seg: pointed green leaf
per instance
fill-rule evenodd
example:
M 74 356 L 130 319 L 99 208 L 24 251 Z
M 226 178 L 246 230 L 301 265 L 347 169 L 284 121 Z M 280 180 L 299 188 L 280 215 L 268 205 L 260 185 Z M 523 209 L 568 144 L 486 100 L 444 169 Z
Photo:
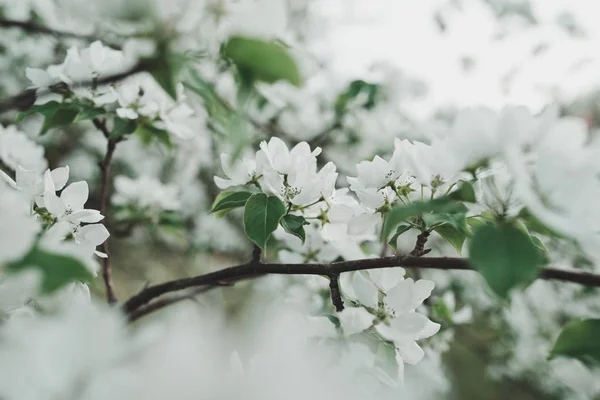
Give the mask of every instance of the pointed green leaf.
M 233 61 L 241 75 L 251 80 L 256 80 L 271 83 L 281 80 L 287 81 L 298 87 L 301 83 L 301 78 L 299 70 L 294 60 L 283 46 L 277 43 L 254 38 L 236 36 L 231 38 L 223 47 L 222 52 L 223 55 Z
M 286 232 L 291 234 L 297 237 L 304 243 L 305 239 L 305 234 L 304 225 L 308 224 L 308 223 L 303 216 L 299 216 L 295 215 L 287 214 L 280 221 L 281 226 L 282 226 Z
M 427 202 L 414 202 L 407 205 L 398 205 L 394 207 L 387 213 L 382 231 L 382 238 L 387 239 L 392 231 L 395 230 L 400 223 L 418 215 L 430 212 L 441 213 L 450 213 L 465 212 L 465 206 L 445 197 L 441 197 Z
M 466 236 L 464 232 L 455 228 L 455 227 L 449 224 L 444 224 L 433 229 L 438 234 L 452 245 L 457 251 L 460 255 L 462 253 L 462 249 Z
M 528 234 L 521 229 L 509 223 L 502 223 L 498 225 L 486 225 L 476 230 L 470 244 L 469 253 L 469 261 L 482 275 L 492 290 L 501 297 L 505 298 L 511 289 L 520 285 L 528 284 L 536 278 L 543 263 L 541 253 Z
M 244 213 L 244 226 L 246 234 L 250 240 L 264 250 L 268 239 L 276 229 L 280 220 L 286 214 L 286 208 L 283 202 L 275 196 L 268 196 L 262 192 L 251 196 L 246 203 Z
M 74 121 L 75 122 L 87 120 L 91 120 L 95 118 L 105 114 L 107 111 L 102 108 L 85 105 L 79 106 L 79 111 Z
M 423 214 L 422 218 L 427 227 L 431 227 L 443 225 L 450 225 L 455 229 L 465 234 L 468 233 L 468 228 L 464 212 L 459 212 L 457 213 L 447 213 L 443 214 L 431 213 Z
M 165 145 L 168 149 L 172 149 L 172 143 L 170 139 L 169 133 L 165 130 L 156 127 L 148 123 L 137 126 L 135 133 L 140 139 L 145 146 L 150 145 L 154 139 Z
M 549 358 L 554 358 L 558 356 L 564 356 L 578 359 L 586 364 L 591 366 L 600 364 L 600 319 L 586 319 L 580 320 L 572 321 L 565 325 L 559 335 L 550 353 Z
M 238 192 L 224 192 L 216 199 L 214 204 L 210 213 L 214 213 L 219 211 L 228 210 L 244 206 L 246 202 L 253 194 L 249 192 L 240 191 Z
M 137 124 L 135 120 L 119 118 L 115 116 L 112 129 L 109 136 L 110 139 L 116 139 L 128 134 L 132 133 L 136 130 Z
M 46 103 L 33 106 L 26 111 L 21 113 L 17 116 L 17 121 L 20 121 L 31 115 L 39 113 L 45 117 L 52 116 L 56 113 L 57 110 L 61 107 L 61 103 L 55 101 L 51 101 Z
M 176 86 L 179 81 L 179 75 L 185 63 L 186 59 L 184 55 L 171 51 L 168 43 L 164 42 L 157 45 L 158 49 L 154 57 L 146 60 L 147 68 L 148 71 L 162 88 L 174 99 L 176 100 L 177 96 Z
M 402 224 L 400 225 L 399 225 L 395 233 L 389 241 L 388 244 L 395 250 L 393 251 L 397 251 L 397 241 L 399 236 L 408 231 L 411 229 L 411 225 Z
M 475 192 L 472 184 L 466 181 L 462 181 L 459 186 L 459 188 L 448 195 L 449 198 L 454 200 L 475 203 L 476 199 Z

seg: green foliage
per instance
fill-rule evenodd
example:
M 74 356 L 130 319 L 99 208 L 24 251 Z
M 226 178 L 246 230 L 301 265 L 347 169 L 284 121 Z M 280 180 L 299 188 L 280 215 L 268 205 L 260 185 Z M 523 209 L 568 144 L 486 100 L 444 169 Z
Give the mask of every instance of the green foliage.
M 222 55 L 230 59 L 236 66 L 243 80 L 247 83 L 251 83 L 255 81 L 260 81 L 268 83 L 273 83 L 281 80 L 286 81 L 296 86 L 300 86 L 302 79 L 298 68 L 294 60 L 285 48 L 278 43 L 254 38 L 236 36 L 229 39 L 224 45 L 222 49 Z
M 395 250 L 393 251 L 397 251 L 397 241 L 399 236 L 408 231 L 412 228 L 410 225 L 402 224 L 400 225 L 399 225 L 395 233 L 392 237 L 388 242 L 388 244 Z
M 73 122 L 77 116 L 80 110 L 75 105 L 68 103 L 60 103 L 56 101 L 52 101 L 39 105 L 34 105 L 28 110 L 20 114 L 16 119 L 19 121 L 29 116 L 37 113 L 42 115 L 44 119 L 40 133 L 42 135 L 49 131 L 51 129 L 58 126 L 67 125 Z
M 265 251 L 267 241 L 271 235 L 276 229 L 281 219 L 286 213 L 286 208 L 283 202 L 275 196 L 268 196 L 263 193 L 258 193 L 251 196 L 246 202 L 244 212 L 244 224 L 245 232 L 249 239 Z
M 550 353 L 549 358 L 554 358 L 558 356 L 564 356 L 578 359 L 588 365 L 598 365 L 600 362 L 600 319 L 585 319 L 570 322 L 564 326 L 557 339 Z
M 7 272 L 14 273 L 20 272 L 26 269 L 37 269 L 42 273 L 43 281 L 42 279 L 41 290 L 43 294 L 51 293 L 70 283 L 78 281 L 89 282 L 93 281 L 93 276 L 82 262 L 75 258 L 64 254 L 56 254 L 40 248 L 36 246 L 21 260 L 7 265 Z
M 169 149 L 173 148 L 172 147 L 172 143 L 169 135 L 167 131 L 156 127 L 150 123 L 142 123 L 144 124 L 139 124 L 135 130 L 135 134 L 139 137 L 143 144 L 147 146 L 151 144 L 153 140 L 156 140 L 164 145 Z
M 305 239 L 305 234 L 304 225 L 307 225 L 308 223 L 303 216 L 300 216 L 288 214 L 281 218 L 280 223 L 286 232 L 291 234 L 297 237 L 304 243 Z
M 462 231 L 449 224 L 445 224 L 432 229 L 436 232 L 443 238 L 451 244 L 457 251 L 460 255 L 462 253 L 462 249 L 464 242 L 466 239 L 466 234 Z
M 244 206 L 249 198 L 253 195 L 251 192 L 238 191 L 240 192 L 223 192 L 216 198 L 210 213 L 215 213 L 221 211 L 228 211 L 228 210 Z
M 447 324 L 452 324 L 453 319 L 452 312 L 448 307 L 444 301 L 445 300 L 441 299 L 441 298 L 434 302 L 431 308 L 432 314 L 432 319 L 438 323 Z
M 345 113 L 353 100 L 357 98 L 360 94 L 364 93 L 367 95 L 367 99 L 363 107 L 368 110 L 374 108 L 376 104 L 377 96 L 379 89 L 379 85 L 370 83 L 363 80 L 355 80 L 350 83 L 344 92 L 340 94 L 336 100 L 335 107 L 335 112 L 338 117 Z
M 115 117 L 113 123 L 113 127 L 108 138 L 113 139 L 117 139 L 125 135 L 133 133 L 137 129 L 137 124 L 135 120 L 119 118 L 120 117 Z
M 400 223 L 417 216 L 427 213 L 449 213 L 456 213 L 465 211 L 464 205 L 456 202 L 446 197 L 441 197 L 427 202 L 414 202 L 407 205 L 398 205 L 392 208 L 388 213 L 385 219 L 384 226 L 382 230 L 382 239 L 387 240 L 390 234 Z
M 88 120 L 92 120 L 107 113 L 106 110 L 100 107 L 96 107 L 92 104 L 88 104 L 83 102 L 79 102 L 74 104 L 78 107 L 79 111 L 76 117 L 73 122 L 76 122 Z
M 247 122 L 243 116 L 239 114 L 231 105 L 219 97 L 211 83 L 202 78 L 198 72 L 192 68 L 188 68 L 190 82 L 183 82 L 186 87 L 200 96 L 209 115 L 214 126 L 221 128 L 233 146 L 233 151 L 232 158 L 236 159 L 243 149 L 248 146 L 250 140 L 245 128 Z
M 558 232 L 548 227 L 536 217 L 527 210 L 527 208 L 523 208 L 519 213 L 518 216 L 527 228 L 530 231 L 539 233 L 543 235 L 553 237 L 560 238 L 564 238 L 564 236 Z
M 179 75 L 185 63 L 186 59 L 184 55 L 171 51 L 168 41 L 161 41 L 157 47 L 157 51 L 153 57 L 148 59 L 143 60 L 147 67 L 147 70 L 165 91 L 168 94 L 174 99 L 177 97 L 176 86 L 179 81 Z
M 476 198 L 474 189 L 472 184 L 466 181 L 462 181 L 459 186 L 457 190 L 454 191 L 448 195 L 449 198 L 454 200 L 467 202 L 474 203 L 476 202 Z
M 471 263 L 482 275 L 491 289 L 502 298 L 506 298 L 510 290 L 517 286 L 527 284 L 536 278 L 543 263 L 541 253 L 528 234 L 513 224 L 506 222 L 502 222 L 497 225 L 486 225 L 476 230 L 470 244 L 469 253 L 469 259 Z

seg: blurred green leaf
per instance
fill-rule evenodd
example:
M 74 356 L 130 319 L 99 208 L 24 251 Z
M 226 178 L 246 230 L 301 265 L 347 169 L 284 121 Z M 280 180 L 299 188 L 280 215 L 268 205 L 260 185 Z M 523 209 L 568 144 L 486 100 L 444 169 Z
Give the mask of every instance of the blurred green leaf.
M 177 92 L 176 87 L 179 80 L 179 75 L 186 61 L 186 57 L 182 54 L 171 51 L 169 43 L 164 41 L 158 44 L 156 54 L 151 58 L 143 60 L 147 66 L 147 70 L 154 78 L 157 82 L 173 99 L 177 100 Z
M 168 149 L 172 149 L 172 143 L 169 134 L 166 130 L 158 128 L 153 125 L 149 123 L 143 123 L 145 124 L 138 125 L 135 133 L 140 139 L 144 145 L 150 145 L 154 139 L 165 145 Z
M 243 78 L 250 82 L 256 80 L 271 83 L 282 80 L 287 81 L 296 86 L 300 86 L 302 79 L 298 68 L 295 61 L 289 54 L 286 48 L 275 42 L 267 41 L 259 39 L 239 36 L 234 36 L 225 43 L 222 49 L 222 54 L 234 62 Z
M 117 139 L 125 135 L 133 133 L 137 129 L 137 124 L 135 120 L 119 118 L 115 116 L 112 129 L 109 136 L 110 139 Z
M 41 289 L 43 294 L 51 293 L 70 283 L 78 281 L 89 282 L 93 281 L 93 276 L 83 263 L 76 258 L 63 254 L 53 253 L 35 246 L 24 258 L 17 262 L 11 263 L 7 265 L 7 272 L 16 273 L 28 269 L 36 269 L 41 272 L 43 277 Z
M 68 103 L 60 103 L 56 101 L 49 101 L 51 102 L 33 106 L 28 110 L 20 114 L 17 118 L 18 121 L 22 120 L 28 116 L 38 113 L 44 117 L 44 121 L 41 128 L 40 135 L 44 134 L 54 127 L 66 125 L 74 122 L 80 110 L 75 105 Z
M 427 202 L 414 202 L 407 205 L 399 205 L 395 206 L 387 213 L 382 231 L 382 239 L 387 240 L 391 232 L 402 222 L 410 218 L 426 213 L 451 213 L 464 212 L 465 208 L 463 204 L 454 201 L 446 197 L 441 197 Z
M 454 200 L 467 202 L 474 203 L 476 202 L 476 198 L 474 189 L 472 184 L 466 181 L 462 181 L 457 189 L 449 194 L 448 197 Z
M 395 250 L 393 251 L 397 251 L 397 241 L 399 236 L 408 231 L 412 228 L 410 225 L 402 224 L 400 225 L 399 225 L 395 233 L 392 237 L 388 242 L 388 244 Z
M 589 366 L 600 364 L 600 319 L 584 319 L 570 322 L 564 326 L 557 339 L 550 353 L 549 358 L 554 358 L 558 356 L 564 356 L 578 359 Z
M 502 298 L 506 298 L 511 289 L 517 286 L 528 284 L 536 278 L 543 263 L 540 251 L 526 232 L 512 224 L 503 222 L 497 225 L 486 225 L 476 230 L 470 244 L 469 253 L 469 261 L 482 275 L 492 290 Z
M 366 95 L 366 100 L 362 108 L 369 110 L 375 107 L 376 103 L 377 95 L 379 91 L 379 85 L 370 83 L 363 80 L 355 80 L 350 83 L 344 92 L 340 94 L 336 100 L 335 106 L 335 112 L 338 117 L 345 113 L 350 105 L 360 94 L 365 93 Z

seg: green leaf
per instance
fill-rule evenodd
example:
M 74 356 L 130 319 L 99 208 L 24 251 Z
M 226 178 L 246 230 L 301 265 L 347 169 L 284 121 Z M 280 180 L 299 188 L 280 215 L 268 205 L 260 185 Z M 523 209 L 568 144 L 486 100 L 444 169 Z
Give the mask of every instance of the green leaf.
M 179 75 L 185 63 L 186 59 L 184 55 L 171 51 L 167 42 L 163 42 L 158 44 L 156 53 L 154 57 L 149 59 L 144 60 L 147 66 L 147 70 L 164 90 L 175 100 L 177 96 L 176 86 L 179 81 Z
M 469 227 L 474 230 L 475 230 L 490 223 L 490 221 L 478 216 L 474 216 L 466 218 L 466 222 Z
M 89 282 L 93 281 L 93 276 L 83 263 L 77 259 L 67 255 L 53 253 L 35 246 L 22 260 L 7 265 L 7 270 L 14 273 L 30 268 L 37 269 L 41 272 L 43 277 L 41 289 L 42 293 L 51 293 L 69 283 L 78 281 Z
M 21 113 L 17 116 L 17 121 L 21 121 L 27 117 L 34 114 L 38 113 L 45 117 L 52 116 L 56 113 L 56 111 L 60 108 L 62 104 L 56 101 L 51 101 L 46 103 L 33 106 L 26 111 Z
M 249 239 L 264 250 L 268 239 L 272 233 L 276 230 L 280 220 L 286 213 L 286 208 L 283 202 L 278 198 L 274 196 L 268 196 L 262 192 L 251 196 L 246 203 L 244 213 L 244 224 L 245 232 Z
M 440 323 L 451 324 L 453 319 L 452 312 L 448 307 L 444 301 L 444 300 L 440 298 L 432 305 L 432 319 L 435 321 Z
M 154 139 L 165 145 L 168 149 L 172 149 L 172 143 L 169 135 L 167 131 L 156 127 L 150 124 L 147 123 L 137 126 L 135 133 L 141 140 L 144 145 L 150 145 Z
M 220 211 L 228 210 L 244 206 L 246 202 L 253 194 L 249 192 L 239 191 L 237 192 L 223 192 L 217 197 L 210 213 L 214 213 Z
M 466 221 L 465 212 L 458 212 L 456 213 L 447 213 L 443 214 L 431 213 L 423 214 L 422 218 L 427 227 L 432 227 L 442 225 L 449 225 L 456 229 L 464 234 L 468 234 L 468 227 Z
M 522 221 L 525 225 L 529 231 L 536 232 L 546 236 L 554 237 L 559 238 L 564 238 L 564 235 L 548 227 L 536 217 L 527 210 L 527 208 L 523 208 L 519 213 L 518 216 Z
M 305 239 L 305 234 L 304 225 L 307 225 L 308 223 L 303 216 L 299 216 L 295 215 L 287 214 L 280 221 L 281 226 L 282 226 L 286 232 L 291 234 L 297 237 L 304 243 Z
M 428 212 L 441 213 L 451 213 L 464 212 L 465 208 L 463 204 L 454 201 L 445 197 L 441 197 L 427 202 L 414 202 L 407 205 L 397 205 L 390 210 L 386 216 L 383 229 L 382 230 L 382 238 L 387 239 L 392 231 L 402 222 L 408 219 Z
M 541 253 L 528 234 L 521 229 L 512 224 L 502 223 L 498 225 L 486 225 L 476 230 L 470 244 L 469 253 L 469 261 L 482 275 L 492 290 L 501 297 L 505 298 L 511 289 L 519 285 L 528 284 L 536 278 L 539 270 L 543 264 Z
M 376 103 L 377 95 L 379 91 L 379 85 L 370 83 L 363 80 L 355 80 L 350 83 L 344 92 L 339 95 L 335 104 L 335 109 L 336 115 L 340 116 L 347 110 L 350 103 L 362 93 L 367 93 L 367 99 L 362 108 L 369 110 L 375 107 Z
M 44 121 L 40 132 L 41 136 L 49 130 L 55 127 L 69 124 L 73 122 L 80 110 L 73 105 L 66 103 L 60 103 L 56 101 L 51 101 L 40 105 L 35 105 L 25 112 L 20 114 L 17 119 L 19 121 L 32 114 L 38 113 L 44 116 Z
M 564 356 L 578 359 L 589 366 L 600 364 L 600 319 L 584 319 L 570 322 L 564 326 L 557 339 L 550 353 L 549 358 L 554 358 L 558 356 Z
M 84 105 L 79 106 L 79 111 L 74 121 L 75 122 L 87 120 L 91 120 L 95 118 L 105 114 L 107 112 L 102 108 Z
M 282 80 L 287 81 L 296 86 L 300 86 L 302 79 L 298 68 L 294 60 L 283 46 L 277 43 L 254 38 L 235 36 L 228 40 L 222 48 L 222 55 L 233 61 L 242 76 L 251 81 L 256 80 L 271 83 Z
M 125 135 L 133 133 L 136 129 L 137 125 L 136 120 L 126 119 L 115 117 L 114 120 L 112 129 L 109 136 L 110 139 L 116 139 L 121 137 Z
M 449 224 L 444 224 L 433 229 L 438 234 L 452 245 L 457 251 L 460 255 L 462 253 L 462 249 L 466 236 L 464 232 L 460 230 Z
M 389 241 L 388 244 L 395 250 L 393 251 L 397 251 L 397 241 L 399 236 L 408 231 L 412 228 L 410 225 L 402 224 L 400 225 L 399 225 L 395 233 Z
M 476 202 L 476 198 L 474 189 L 472 184 L 466 181 L 462 181 L 458 189 L 454 191 L 448 195 L 449 198 L 454 200 L 467 202 L 474 203 Z

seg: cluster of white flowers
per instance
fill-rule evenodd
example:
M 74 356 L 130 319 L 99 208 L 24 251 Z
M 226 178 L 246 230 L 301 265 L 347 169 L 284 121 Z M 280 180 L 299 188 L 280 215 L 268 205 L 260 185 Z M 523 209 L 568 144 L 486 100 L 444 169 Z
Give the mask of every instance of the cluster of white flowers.
M 14 160 L 18 163 L 13 171 L 0 171 L 0 218 L 2 222 L 0 229 L 0 264 L 19 263 L 36 246 L 51 253 L 65 255 L 76 258 L 95 276 L 97 263 L 94 259 L 94 255 L 105 257 L 103 253 L 96 251 L 97 246 L 101 245 L 109 236 L 107 229 L 99 223 L 103 218 L 99 211 L 85 208 L 89 193 L 87 183 L 83 181 L 67 184 L 69 177 L 69 167 L 63 167 L 44 171 L 25 169 L 20 163 L 21 158 L 17 156 L 28 149 L 38 149 L 37 145 L 18 132 L 11 131 L 16 135 L 22 135 L 19 141 L 6 141 L 2 150 L 7 154 L 15 154 Z M 3 300 L 0 305 L 2 312 L 17 312 L 31 300 L 40 294 L 39 287 L 40 275 L 28 270 L 9 278 L 1 284 L 0 295 Z M 66 302 L 72 301 L 81 289 L 86 293 L 89 302 L 89 289 L 83 284 L 75 282 L 53 294 L 54 299 L 61 298 Z M 23 155 L 25 165 L 29 165 L 26 160 L 35 161 L 39 153 L 35 151 Z M 49 300 L 39 298 L 39 302 Z M 17 296 L 11 299 L 11 293 Z

